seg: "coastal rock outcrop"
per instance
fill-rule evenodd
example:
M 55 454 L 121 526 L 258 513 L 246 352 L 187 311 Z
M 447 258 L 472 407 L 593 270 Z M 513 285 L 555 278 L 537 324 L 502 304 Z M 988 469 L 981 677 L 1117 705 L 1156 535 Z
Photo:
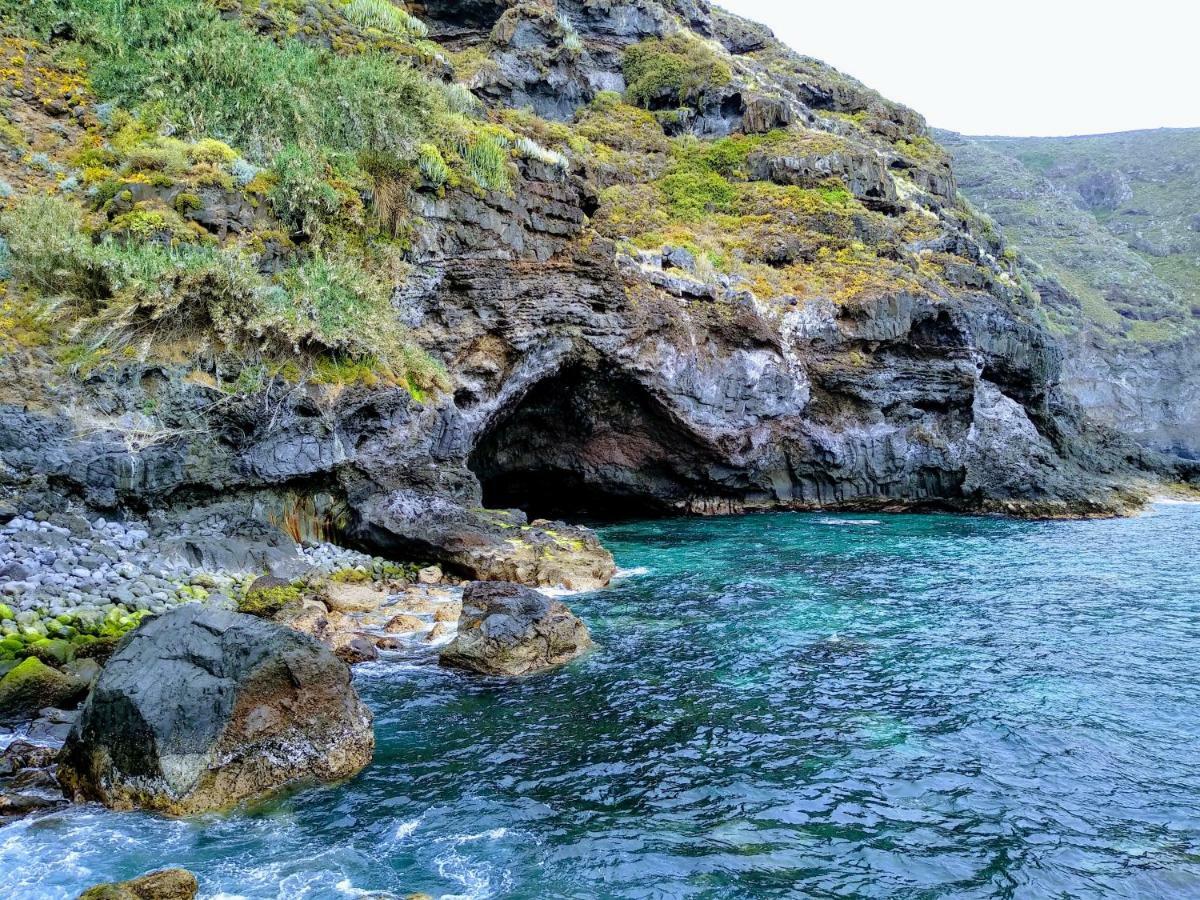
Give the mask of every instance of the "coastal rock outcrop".
M 159 870 L 127 881 L 101 884 L 93 886 L 82 893 L 77 900 L 193 900 L 199 889 L 198 881 L 194 875 L 186 870 L 176 868 Z
M 468 670 L 479 674 L 501 676 L 525 675 L 560 665 L 584 653 L 593 646 L 587 627 L 561 601 L 517 584 L 476 582 L 466 585 L 456 638 L 440 653 L 439 660 L 443 666 Z
M 59 778 L 68 797 L 98 801 L 117 809 L 145 808 L 179 816 L 226 808 L 267 794 L 287 784 L 304 780 L 333 781 L 354 775 L 370 761 L 374 746 L 372 717 L 351 686 L 349 669 L 325 648 L 306 635 L 248 616 L 189 605 L 149 620 L 124 639 L 92 691 L 60 757 Z
M 380 56 L 408 55 L 405 77 L 437 102 L 411 104 L 413 140 L 376 147 L 383 129 L 354 129 L 293 184 L 298 162 L 263 149 L 295 143 L 278 135 L 235 148 L 197 132 L 161 148 L 148 132 L 134 155 L 99 118 L 93 128 L 112 160 L 116 196 L 97 209 L 89 194 L 57 201 L 59 217 L 91 215 L 124 241 L 139 222 L 154 241 L 215 240 L 211 279 L 252 258 L 232 307 L 271 301 L 250 320 L 205 306 L 225 294 L 178 272 L 192 292 L 163 289 L 170 329 L 151 304 L 122 309 L 117 294 L 104 297 L 101 335 L 120 327 L 124 342 L 65 375 L 55 332 L 6 350 L 0 383 L 0 516 L 70 500 L 112 518 L 154 512 L 164 529 L 219 517 L 228 526 L 179 536 L 176 550 L 192 559 L 294 579 L 300 541 L 330 541 L 398 561 L 439 564 L 448 576 L 590 590 L 608 583 L 616 567 L 593 533 L 558 521 L 767 509 L 854 508 L 994 510 L 1031 515 L 1117 515 L 1137 504 L 1139 479 L 1199 477 L 1196 468 L 1146 452 L 1087 422 L 1065 384 L 1064 344 L 1045 326 L 1028 270 L 989 223 L 961 202 L 950 160 L 919 115 L 702 0 L 478 1 L 397 6 Z M 326 61 L 359 62 L 382 34 L 343 4 L 317 4 L 300 14 L 231 2 L 221 18 L 272 53 L 293 38 Z M 15 290 L 41 291 L 32 274 L 31 241 L 10 243 Z M 58 135 L 52 160 L 64 176 L 81 156 L 82 125 Z M 316 233 L 321 219 L 355 259 L 335 273 Z M 288 305 L 309 293 L 351 306 L 333 316 Z M 11 164 L 40 197 L 58 182 L 15 160 Z M 23 66 L 53 66 L 51 54 L 30 44 Z M 350 177 L 331 162 L 349 153 L 367 167 Z M 351 312 L 364 296 L 376 298 L 370 325 Z M 376 353 L 375 331 L 388 334 L 389 362 Z M 171 178 L 133 170 L 171 163 Z M 172 182 L 144 195 L 126 184 Z M 81 33 L 88 10 L 71 3 Z

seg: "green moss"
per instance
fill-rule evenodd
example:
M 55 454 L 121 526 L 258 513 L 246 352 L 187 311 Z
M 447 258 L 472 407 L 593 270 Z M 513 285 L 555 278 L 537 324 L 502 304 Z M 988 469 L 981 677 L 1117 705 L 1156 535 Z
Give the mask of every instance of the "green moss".
M 202 200 L 198 195 L 188 192 L 182 192 L 176 196 L 173 204 L 176 211 L 181 214 L 202 209 L 204 205 Z
M 360 584 L 368 582 L 372 580 L 372 575 L 364 570 L 356 568 L 345 568 L 333 572 L 330 576 L 330 580 L 336 583 L 349 584 Z
M 302 595 L 301 587 L 295 584 L 250 591 L 238 601 L 238 611 L 247 614 L 268 619 L 273 617 L 286 606 L 299 600 Z

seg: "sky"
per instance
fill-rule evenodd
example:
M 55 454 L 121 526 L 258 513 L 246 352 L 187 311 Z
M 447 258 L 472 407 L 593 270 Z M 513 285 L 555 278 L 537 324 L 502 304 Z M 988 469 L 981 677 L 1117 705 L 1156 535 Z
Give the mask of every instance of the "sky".
M 997 134 L 1018 136 L 1089 134 L 1148 128 L 1200 126 L 1200 0 L 1005 0 L 999 3 L 970 0 L 816 0 L 716 0 L 728 10 L 769 25 L 780 39 L 805 55 L 821 59 L 893 99 L 918 110 L 933 126 L 971 134 Z

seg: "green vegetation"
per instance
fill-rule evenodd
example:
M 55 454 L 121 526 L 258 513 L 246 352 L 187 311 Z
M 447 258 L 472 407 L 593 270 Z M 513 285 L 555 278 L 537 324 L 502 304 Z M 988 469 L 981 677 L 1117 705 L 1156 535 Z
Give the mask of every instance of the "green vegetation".
M 299 601 L 303 595 L 302 585 L 296 584 L 251 590 L 238 600 L 238 612 L 270 620 L 289 604 Z
M 409 234 L 407 190 L 421 182 L 436 189 L 459 184 L 481 191 L 509 189 L 513 156 L 536 151 L 505 128 L 471 118 L 478 106 L 461 85 L 445 85 L 412 67 L 410 59 L 424 52 L 424 25 L 388 0 L 332 0 L 305 7 L 270 5 L 264 16 L 280 30 L 255 31 L 234 1 L 149 0 L 131 6 L 91 0 L 28 3 L 0 0 L 6 31 L 41 37 L 66 22 L 74 39 L 50 49 L 27 37 L 4 37 L 2 78 L 16 85 L 35 71 L 40 103 L 83 107 L 100 99 L 103 111 L 68 154 L 45 158 L 46 196 L 13 200 L 0 218 L 4 252 L 0 352 L 56 343 L 58 359 L 79 370 L 133 357 L 195 362 L 233 356 L 223 368 L 331 383 L 338 377 L 403 384 L 418 398 L 447 387 L 445 372 L 410 342 L 390 307 L 390 290 L 408 271 L 402 260 Z M 213 201 L 257 209 L 252 228 L 213 219 L 206 206 Z M 339 34 L 357 26 L 357 43 L 306 41 L 314 16 L 325 16 Z
M 947 144 L 970 198 L 989 209 L 1023 256 L 1039 268 L 1044 284 L 1056 282 L 1067 291 L 1042 290 L 1042 299 L 1051 326 L 1061 334 L 1089 331 L 1117 344 L 1150 344 L 1175 341 L 1200 331 L 1200 232 L 1192 224 L 1200 203 L 1200 129 L 1063 138 L 1001 138 L 975 139 L 947 136 Z
M 132 4 L 93 0 L 65 0 L 59 3 L 0 0 L 0 14 L 25 23 L 41 38 L 62 22 L 69 24 L 89 68 L 92 87 L 101 98 L 148 117 L 168 120 L 190 135 L 215 137 L 248 151 L 253 159 L 266 162 L 287 144 L 302 144 L 350 154 L 370 150 L 408 156 L 445 108 L 445 99 L 434 82 L 385 54 L 372 51 L 343 56 L 292 40 L 272 41 L 222 16 L 216 5 L 198 0 L 145 0 Z M 392 5 L 358 1 L 346 7 L 348 14 Z
M 659 109 L 692 105 L 707 92 L 726 86 L 732 79 L 732 70 L 711 46 L 688 32 L 681 32 L 662 39 L 651 39 L 630 46 L 623 55 L 622 66 L 627 84 L 626 95 L 630 102 L 643 107 Z

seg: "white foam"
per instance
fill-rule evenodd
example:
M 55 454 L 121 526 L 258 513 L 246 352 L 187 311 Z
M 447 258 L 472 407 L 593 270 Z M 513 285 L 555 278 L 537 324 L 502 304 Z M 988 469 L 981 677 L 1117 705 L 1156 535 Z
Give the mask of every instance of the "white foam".
M 627 568 L 618 568 L 614 576 L 614 580 L 618 580 L 644 576 L 652 573 L 648 567 L 642 566 Z
M 839 526 L 875 526 L 883 524 L 881 520 L 867 519 L 852 519 L 830 518 L 824 518 L 819 520 L 821 524 Z
M 413 819 L 402 822 L 398 825 L 395 834 L 396 841 L 403 841 L 414 833 L 423 821 L 423 816 L 419 816 Z

